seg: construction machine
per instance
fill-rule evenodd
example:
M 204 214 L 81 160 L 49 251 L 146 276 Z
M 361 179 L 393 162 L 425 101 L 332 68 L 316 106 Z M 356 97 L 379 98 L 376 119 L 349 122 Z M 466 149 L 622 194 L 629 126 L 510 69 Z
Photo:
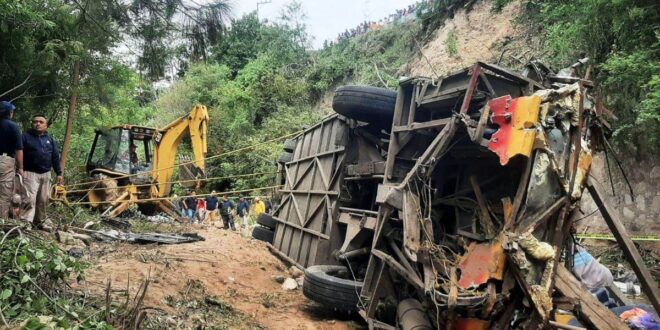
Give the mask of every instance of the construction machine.
M 137 204 L 139 210 L 144 213 L 164 212 L 176 218 L 179 216 L 175 206 L 168 198 L 172 188 L 175 169 L 179 167 L 179 180 L 188 188 L 199 187 L 205 176 L 205 160 L 207 149 L 208 111 L 204 105 L 195 105 L 191 112 L 162 128 L 154 128 L 131 125 L 121 125 L 97 130 L 86 161 L 86 170 L 92 180 L 87 186 L 87 197 L 92 207 L 102 209 L 104 216 L 115 217 L 127 210 L 131 204 Z M 189 135 L 194 157 L 179 156 L 180 164 L 175 166 L 178 147 L 185 136 Z

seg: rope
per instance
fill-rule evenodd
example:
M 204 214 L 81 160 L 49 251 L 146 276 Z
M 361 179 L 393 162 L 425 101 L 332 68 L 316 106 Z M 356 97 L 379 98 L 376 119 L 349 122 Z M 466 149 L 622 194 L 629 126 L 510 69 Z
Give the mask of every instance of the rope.
M 224 176 L 213 177 L 197 179 L 181 180 L 174 181 L 164 182 L 164 184 L 171 184 L 189 182 L 208 181 L 225 179 L 246 177 L 253 176 L 266 175 L 270 175 L 280 173 L 278 172 L 261 172 L 263 173 L 242 174 L 238 175 Z M 122 187 L 112 188 L 108 188 L 100 187 L 98 188 L 86 189 L 82 189 L 67 191 L 67 193 L 83 192 L 87 192 L 100 190 L 113 189 L 118 189 Z M 154 183 L 142 184 L 138 185 L 134 185 L 134 187 L 147 187 L 151 186 L 155 184 L 162 184 L 154 181 Z M 110 180 L 114 178 L 110 178 L 105 180 Z
M 295 132 L 269 140 L 241 148 L 222 153 L 204 158 L 204 160 L 209 160 L 228 155 L 252 149 L 258 146 L 263 145 L 291 137 L 292 136 L 300 134 L 304 130 L 300 130 Z M 196 160 L 189 161 L 180 163 L 165 168 L 152 170 L 151 172 L 159 172 L 165 170 L 171 169 L 181 165 L 185 165 L 189 164 L 196 163 Z M 91 184 L 105 181 L 106 179 L 101 179 L 103 180 L 98 180 L 79 183 L 67 185 L 64 187 L 73 187 L 87 184 Z M 128 174 L 115 177 L 112 179 L 119 179 L 133 177 L 143 173 L 142 171 L 141 173 Z
M 255 188 L 240 190 L 222 192 L 216 194 L 221 196 L 224 195 L 234 194 L 244 192 L 277 188 L 284 187 L 281 185 L 275 185 L 273 186 L 259 187 Z M 117 202 L 115 201 L 101 201 L 99 202 L 79 202 L 69 203 L 69 205 L 78 205 L 101 204 L 109 204 Z M 165 200 L 172 200 L 174 197 L 161 197 L 157 198 L 142 199 L 135 201 L 138 202 L 158 201 Z M 202 194 L 190 195 L 178 196 L 179 199 L 191 197 L 201 197 L 210 196 L 212 193 Z M 130 200 L 126 200 L 126 202 L 131 202 Z

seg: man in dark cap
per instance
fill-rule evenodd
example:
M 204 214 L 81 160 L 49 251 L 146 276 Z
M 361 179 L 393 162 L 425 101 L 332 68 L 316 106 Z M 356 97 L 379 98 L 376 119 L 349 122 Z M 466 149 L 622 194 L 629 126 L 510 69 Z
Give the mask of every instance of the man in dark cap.
M 57 184 L 63 184 L 63 178 L 60 163 L 60 155 L 55 140 L 47 133 L 48 121 L 44 115 L 35 115 L 32 119 L 32 129 L 22 135 L 25 160 L 25 169 L 24 182 L 31 208 L 26 212 L 21 215 L 22 219 L 32 223 L 33 227 L 43 229 L 49 229 L 44 226 L 44 222 L 47 216 L 46 209 L 48 203 L 51 186 L 51 170 L 53 170 L 57 176 Z
M 16 108 L 11 102 L 1 101 L 0 104 L 0 195 L 0 218 L 7 219 L 13 194 L 13 187 L 15 172 L 23 176 L 23 147 L 20 129 L 17 124 L 12 121 L 13 115 Z

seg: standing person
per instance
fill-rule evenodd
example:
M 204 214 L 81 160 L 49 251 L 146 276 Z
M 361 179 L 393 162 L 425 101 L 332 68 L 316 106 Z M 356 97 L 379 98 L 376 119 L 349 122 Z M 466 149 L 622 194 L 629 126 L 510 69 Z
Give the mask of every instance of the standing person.
M 22 219 L 32 223 L 33 227 L 43 229 L 48 229 L 44 225 L 47 216 L 46 209 L 48 203 L 51 186 L 51 169 L 55 172 L 58 186 L 64 183 L 60 163 L 60 155 L 55 140 L 47 133 L 48 125 L 48 121 L 44 115 L 35 115 L 32 119 L 32 129 L 22 135 L 24 151 L 24 183 L 31 208 L 21 216 Z
M 237 211 L 238 216 L 242 218 L 243 222 L 243 228 L 247 229 L 248 225 L 248 222 L 249 204 L 245 199 L 244 197 L 241 197 L 238 204 Z
M 206 206 L 207 210 L 206 217 L 207 222 L 212 223 L 218 220 L 219 216 L 219 212 L 218 207 L 219 201 L 216 195 L 216 191 L 212 191 L 210 196 L 206 196 Z
M 271 213 L 272 209 L 272 205 L 269 199 L 265 199 L 265 212 L 269 214 Z
M 220 213 L 223 219 L 224 225 L 224 229 L 228 229 L 231 228 L 231 230 L 235 231 L 235 227 L 233 219 L 232 220 L 231 210 L 236 208 L 236 207 L 235 203 L 230 200 L 229 199 L 227 195 L 223 195 Z
M 197 204 L 195 196 L 196 196 L 196 191 L 192 191 L 191 196 L 185 198 L 183 202 L 184 212 L 185 210 L 185 215 L 189 218 L 189 222 L 192 223 L 193 222 Z
M 177 211 L 177 213 L 182 213 L 183 211 L 180 205 L 180 200 L 177 194 L 174 194 L 171 199 L 171 201 L 175 208 L 175 211 Z
M 0 180 L 0 219 L 6 219 L 9 213 L 10 206 L 13 195 L 14 181 L 15 172 L 23 176 L 23 145 L 21 136 L 21 132 L 17 124 L 11 121 L 16 107 L 11 103 L 3 100 L 0 104 L 0 142 Z
M 255 216 L 259 216 L 261 214 L 265 212 L 265 205 L 263 201 L 258 197 L 256 197 L 254 198 L 254 202 L 253 211 Z
M 206 203 L 204 198 L 198 198 L 197 201 L 197 211 L 196 209 L 197 220 L 201 223 L 203 223 L 204 219 L 205 219 L 207 210 L 206 207 Z

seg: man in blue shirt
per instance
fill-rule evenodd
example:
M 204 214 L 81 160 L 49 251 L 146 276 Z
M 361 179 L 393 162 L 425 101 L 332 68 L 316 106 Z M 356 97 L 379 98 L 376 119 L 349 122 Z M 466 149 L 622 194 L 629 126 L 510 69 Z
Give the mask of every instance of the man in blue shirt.
M 32 119 L 32 129 L 22 135 L 22 139 L 24 150 L 24 184 L 28 194 L 28 198 L 31 208 L 21 215 L 21 219 L 32 223 L 33 227 L 41 229 L 49 229 L 43 224 L 47 217 L 46 208 L 49 200 L 49 196 L 51 188 L 51 170 L 54 170 L 57 177 L 57 184 L 63 184 L 63 178 L 60 163 L 60 155 L 55 140 L 47 133 L 48 122 L 44 115 L 35 115 Z
M 224 225 L 224 229 L 228 229 L 231 228 L 231 230 L 235 231 L 235 227 L 232 215 L 231 214 L 231 210 L 236 208 L 234 207 L 236 207 L 235 203 L 230 200 L 229 200 L 227 195 L 223 195 L 220 213 L 223 219 Z
M 210 223 L 212 223 L 218 220 L 218 207 L 219 201 L 217 197 L 216 196 L 216 192 L 212 191 L 210 196 L 207 196 L 205 200 L 206 204 L 207 213 L 206 214 L 205 222 Z
M 248 226 L 248 222 L 249 208 L 250 208 L 249 204 L 245 199 L 244 197 L 240 197 L 237 209 L 237 214 L 243 221 L 243 228 L 247 228 Z
M 14 112 L 16 108 L 12 103 L 5 101 L 1 101 L 0 104 L 0 195 L 0 219 L 7 219 L 14 190 L 14 177 L 16 173 L 23 176 L 23 147 L 20 129 L 17 124 L 11 121 Z

